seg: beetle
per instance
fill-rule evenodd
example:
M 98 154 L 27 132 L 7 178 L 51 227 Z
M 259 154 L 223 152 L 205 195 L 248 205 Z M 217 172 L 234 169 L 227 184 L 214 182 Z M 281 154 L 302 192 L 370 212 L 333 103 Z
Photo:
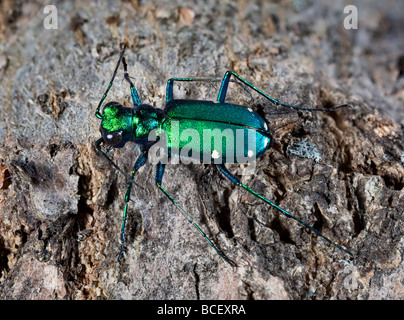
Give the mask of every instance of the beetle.
M 174 99 L 173 86 L 175 81 L 190 82 L 208 80 L 203 78 L 172 78 L 168 80 L 166 91 L 166 103 L 163 110 L 142 103 L 127 70 L 127 64 L 124 56 L 126 45 L 124 45 L 111 80 L 97 107 L 95 114 L 97 118 L 102 119 L 100 127 L 101 138 L 95 142 L 95 147 L 116 169 L 127 177 L 129 181 L 125 196 L 125 205 L 123 215 L 121 231 L 121 246 L 118 258 L 119 262 L 125 249 L 125 229 L 131 192 L 133 184 L 138 185 L 134 180 L 136 173 L 147 161 L 150 150 L 158 143 L 165 148 L 165 155 L 170 159 L 175 155 L 181 154 L 193 159 L 199 159 L 216 165 L 219 171 L 234 184 L 244 189 L 279 211 L 287 217 L 293 219 L 311 230 L 337 248 L 354 257 L 350 251 L 335 243 L 310 225 L 293 215 L 242 183 L 240 179 L 227 170 L 225 163 L 245 163 L 249 160 L 258 158 L 267 151 L 270 146 L 272 139 L 267 122 L 258 113 L 247 107 L 224 102 L 231 77 L 235 77 L 239 82 L 266 98 L 275 105 L 297 110 L 318 111 L 330 111 L 345 107 L 347 104 L 328 108 L 307 108 L 294 106 L 281 103 L 254 86 L 232 71 L 227 71 L 222 79 L 217 101 Z M 127 174 L 116 165 L 102 148 L 101 144 L 110 148 L 123 148 L 129 141 L 139 145 L 141 149 L 141 153 L 134 164 L 131 175 Z M 100 109 L 112 85 L 121 62 L 124 69 L 124 78 L 128 83 L 130 88 L 133 107 L 129 108 L 115 101 L 106 102 L 100 114 Z M 176 207 L 180 212 L 201 234 L 223 260 L 233 267 L 234 265 L 213 243 L 199 226 L 192 218 L 163 187 L 162 183 L 166 162 L 158 160 L 155 181 L 157 187 Z M 190 131 L 202 137 L 202 144 L 192 140 L 180 139 L 181 134 Z M 217 145 L 212 142 L 212 138 L 225 139 L 226 143 Z M 253 137 L 253 146 L 248 142 L 246 137 Z M 210 133 L 209 138 L 205 137 L 206 132 Z

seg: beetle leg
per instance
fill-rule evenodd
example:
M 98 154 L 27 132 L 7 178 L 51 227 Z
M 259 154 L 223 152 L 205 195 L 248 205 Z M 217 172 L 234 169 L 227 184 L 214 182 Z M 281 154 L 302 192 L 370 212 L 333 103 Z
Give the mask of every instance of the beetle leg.
M 97 118 L 102 119 L 102 116 L 99 111 L 101 106 L 107 95 L 111 87 L 116 75 L 121 61 L 124 55 L 125 49 L 126 49 L 126 45 L 125 44 L 122 50 L 118 61 L 116 66 L 112 77 L 109 84 L 100 101 L 97 107 L 96 112 L 95 114 Z
M 318 111 L 330 111 L 344 107 L 348 106 L 346 104 L 334 107 L 326 108 L 310 108 L 300 107 L 284 104 L 273 98 L 268 95 L 261 90 L 251 84 L 245 80 L 236 73 L 232 71 L 227 71 L 224 76 L 222 82 L 220 90 L 218 96 L 217 101 L 223 103 L 224 103 L 229 83 L 230 79 L 232 75 L 240 81 L 255 91 L 269 100 L 275 105 L 293 109 L 295 110 Z
M 129 83 L 130 87 L 133 104 L 134 106 L 138 106 L 141 105 L 141 102 L 137 92 L 134 85 L 131 80 L 128 74 L 127 69 L 127 64 L 124 56 L 122 59 L 122 61 L 124 68 L 124 76 L 125 80 Z
M 125 204 L 122 222 L 121 233 L 121 238 L 120 236 L 121 243 L 121 247 L 118 258 L 119 262 L 124 251 L 125 239 L 125 231 L 127 218 L 127 214 L 128 204 L 130 200 L 130 195 L 133 183 L 134 182 L 132 182 L 138 169 L 143 166 L 146 162 L 147 158 L 147 150 L 146 150 L 138 157 L 136 161 L 132 170 L 131 180 L 129 183 L 125 196 Z
M 262 200 L 278 210 L 287 217 L 293 219 L 311 230 L 331 244 L 343 251 L 347 253 L 352 257 L 355 256 L 350 252 L 323 235 L 323 234 L 305 222 L 294 216 L 285 210 L 281 208 L 272 202 L 256 192 L 245 185 L 238 178 L 231 174 L 223 164 L 217 164 L 217 167 L 222 174 L 231 181 L 238 186 L 240 186 L 258 198 Z
M 160 163 L 159 162 L 157 166 L 156 179 L 156 184 L 157 186 L 164 194 L 176 207 L 187 220 L 187 221 L 195 227 L 211 246 L 212 246 L 219 256 L 231 266 L 234 267 L 234 264 L 227 259 L 224 255 L 213 243 L 202 230 L 193 220 L 193 218 L 189 216 L 186 212 L 174 199 L 161 185 L 165 167 L 165 164 Z
M 218 96 L 217 101 L 224 103 L 228 87 L 230 81 L 230 77 L 233 75 L 235 77 L 240 81 L 257 92 L 265 97 L 275 104 L 280 106 L 280 102 L 279 102 L 266 94 L 245 80 L 236 73 L 232 71 L 227 71 L 224 76 L 222 82 L 220 90 Z

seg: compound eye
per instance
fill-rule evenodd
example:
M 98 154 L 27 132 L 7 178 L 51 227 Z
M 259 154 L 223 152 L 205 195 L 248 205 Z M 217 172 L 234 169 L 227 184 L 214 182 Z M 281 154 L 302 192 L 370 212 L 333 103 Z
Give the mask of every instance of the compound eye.
M 122 132 L 120 131 L 116 131 L 114 132 L 107 132 L 103 138 L 105 143 L 113 146 L 119 144 L 122 140 Z

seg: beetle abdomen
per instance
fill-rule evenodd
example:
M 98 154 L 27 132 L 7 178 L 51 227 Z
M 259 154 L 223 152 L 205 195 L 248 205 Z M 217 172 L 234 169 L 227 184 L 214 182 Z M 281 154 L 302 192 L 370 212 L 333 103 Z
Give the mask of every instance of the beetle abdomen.
M 245 163 L 253 161 L 268 149 L 271 141 L 268 125 L 263 118 L 250 108 L 238 105 L 194 100 L 173 100 L 165 106 L 165 119 L 163 123 L 163 127 L 167 134 L 167 144 L 170 154 L 176 153 L 182 156 L 200 160 L 204 163 Z

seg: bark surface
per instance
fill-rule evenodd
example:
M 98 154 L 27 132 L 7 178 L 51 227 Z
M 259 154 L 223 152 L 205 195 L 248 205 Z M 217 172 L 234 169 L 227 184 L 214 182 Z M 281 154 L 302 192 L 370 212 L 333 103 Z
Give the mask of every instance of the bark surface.
M 74 2 L 56 1 L 58 29 L 45 29 L 44 3 L 3 0 L 0 7 L 0 299 L 404 299 L 403 235 L 404 179 L 404 67 L 403 2 L 358 1 L 358 29 L 344 29 L 344 2 L 282 1 L 197 1 L 185 5 L 183 1 L 78 1 Z M 127 57 L 129 72 L 143 102 L 163 109 L 166 83 L 169 78 L 194 76 L 221 78 L 227 70 L 232 70 L 273 97 L 287 104 L 310 107 L 325 107 L 348 103 L 353 107 L 331 112 L 298 112 L 275 106 L 236 83 L 230 83 L 228 101 L 256 109 L 269 123 L 274 140 L 272 147 L 257 161 L 252 175 L 239 175 L 244 183 L 356 254 L 354 260 L 306 229 L 230 183 L 211 164 L 167 165 L 164 186 L 197 222 L 218 247 L 238 266 L 232 270 L 154 186 L 155 166 L 145 165 L 135 178 L 144 189 L 133 187 L 127 226 L 127 257 L 120 264 L 116 261 L 120 245 L 120 231 L 127 180 L 96 153 L 92 143 L 99 137 L 99 121 L 93 114 L 110 80 L 123 42 L 128 44 Z M 215 99 L 218 82 L 192 84 L 176 84 L 175 95 L 184 98 Z M 115 162 L 129 174 L 139 150 L 133 143 L 111 153 Z M 130 106 L 130 90 L 120 70 L 108 98 Z M 231 172 L 238 172 L 240 166 L 231 165 Z

